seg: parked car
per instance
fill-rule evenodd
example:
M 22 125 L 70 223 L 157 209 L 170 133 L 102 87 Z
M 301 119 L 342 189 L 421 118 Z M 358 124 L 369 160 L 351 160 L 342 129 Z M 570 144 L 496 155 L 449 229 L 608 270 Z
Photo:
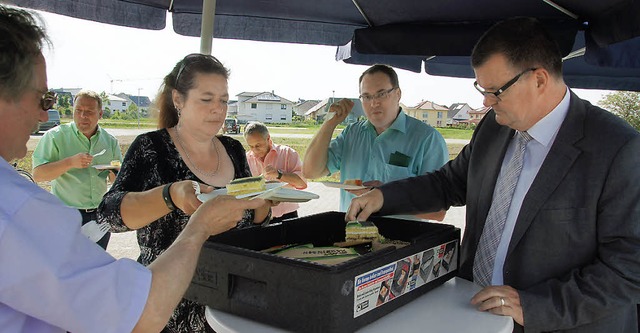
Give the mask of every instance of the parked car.
M 237 119 L 233 118 L 226 118 L 224 124 L 223 129 L 223 133 L 227 134 L 228 133 L 232 133 L 236 134 L 240 133 L 240 127 L 238 124 Z
M 39 128 L 32 133 L 35 134 L 41 131 L 46 131 L 50 129 L 59 125 L 61 121 L 59 111 L 54 109 L 50 109 L 49 111 L 48 109 L 48 121 L 39 123 Z

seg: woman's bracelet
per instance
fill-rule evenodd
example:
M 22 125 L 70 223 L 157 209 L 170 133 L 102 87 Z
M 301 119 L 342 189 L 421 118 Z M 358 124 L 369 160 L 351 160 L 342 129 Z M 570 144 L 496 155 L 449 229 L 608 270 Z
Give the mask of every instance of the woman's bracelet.
M 177 209 L 171 197 L 170 190 L 170 188 L 173 183 L 169 183 L 164 186 L 162 193 L 162 196 L 165 203 L 167 207 L 170 211 L 173 211 Z

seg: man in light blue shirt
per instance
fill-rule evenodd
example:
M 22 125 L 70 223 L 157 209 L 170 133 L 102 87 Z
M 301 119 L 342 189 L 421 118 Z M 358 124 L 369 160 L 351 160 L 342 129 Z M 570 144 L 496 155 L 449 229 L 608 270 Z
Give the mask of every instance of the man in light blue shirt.
M 349 125 L 334 140 L 330 139 L 337 125 L 343 122 L 353 107 L 353 102 L 345 99 L 333 104 L 329 110 L 335 115 L 325 121 L 307 149 L 303 166 L 303 173 L 306 178 L 316 178 L 339 171 L 341 182 L 350 179 L 359 179 L 363 181 L 363 185 L 373 187 L 391 181 L 419 175 L 438 169 L 448 161 L 448 151 L 443 137 L 433 128 L 405 114 L 399 106 L 401 95 L 397 74 L 391 67 L 384 65 L 373 65 L 360 76 L 360 96 L 367 119 Z M 368 190 L 350 191 L 341 190 L 340 211 L 346 211 L 353 197 Z M 442 213 L 437 213 L 429 218 L 442 219 Z
M 0 266 L 0 332 L 9 333 L 115 332 L 158 332 L 163 329 L 192 279 L 203 243 L 213 234 L 217 234 L 236 226 L 246 209 L 253 209 L 265 204 L 263 199 L 239 200 L 226 196 L 221 196 L 202 204 L 190 218 L 189 223 L 166 251 L 147 267 L 129 259 L 115 259 L 80 233 L 80 212 L 62 204 L 60 200 L 19 175 L 9 162 L 26 155 L 29 136 L 40 122 L 48 120 L 48 112 L 57 98 L 47 87 L 46 64 L 42 49 L 47 37 L 37 18 L 28 12 L 0 4 L 0 35 L 2 39 L 0 51 L 0 163 Z

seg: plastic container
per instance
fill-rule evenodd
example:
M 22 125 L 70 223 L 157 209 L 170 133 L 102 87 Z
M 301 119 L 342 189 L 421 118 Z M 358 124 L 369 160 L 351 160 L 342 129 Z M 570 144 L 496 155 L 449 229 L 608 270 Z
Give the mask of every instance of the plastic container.
M 300 243 L 312 243 L 316 246 L 330 246 L 345 239 L 344 213 L 328 212 L 290 220 L 263 228 L 236 230 L 212 237 L 204 245 L 194 277 L 185 297 L 216 309 L 289 330 L 301 332 L 351 332 L 385 315 L 454 277 L 457 271 L 459 255 L 460 229 L 450 225 L 380 217 L 370 217 L 384 238 L 409 242 L 405 247 L 389 248 L 367 254 L 333 266 L 329 266 L 307 261 L 282 257 L 259 251 L 278 245 Z

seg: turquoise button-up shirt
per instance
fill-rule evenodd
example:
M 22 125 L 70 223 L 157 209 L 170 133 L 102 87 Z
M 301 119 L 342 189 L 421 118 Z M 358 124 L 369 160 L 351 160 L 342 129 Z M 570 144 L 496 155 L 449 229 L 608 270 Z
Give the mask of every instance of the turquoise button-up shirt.
M 413 118 L 400 111 L 399 115 L 389 128 L 379 135 L 372 124 L 367 120 L 361 121 L 348 125 L 343 132 L 331 141 L 328 151 L 327 167 L 332 174 L 340 170 L 340 179 L 343 183 L 346 179 L 360 179 L 364 181 L 378 180 L 384 183 L 423 174 L 438 169 L 450 159 L 444 137 L 432 127 Z M 353 195 L 341 189 L 340 206 L 341 211 L 347 211 Z

